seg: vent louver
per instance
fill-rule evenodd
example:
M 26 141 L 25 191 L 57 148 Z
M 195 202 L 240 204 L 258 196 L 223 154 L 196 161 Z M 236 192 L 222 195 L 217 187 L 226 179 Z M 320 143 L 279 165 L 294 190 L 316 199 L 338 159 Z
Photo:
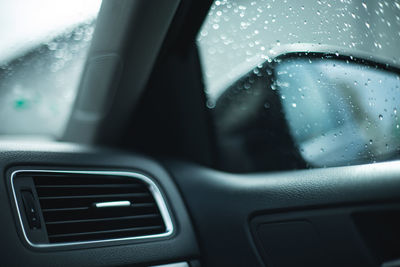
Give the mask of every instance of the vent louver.
M 94 172 L 90 173 L 64 173 L 51 172 L 47 173 L 32 173 L 31 175 L 40 205 L 48 238 L 50 244 L 86 242 L 104 240 L 110 240 L 132 238 L 141 238 L 162 236 L 171 231 L 171 225 L 170 218 L 160 194 L 154 183 L 146 177 L 137 174 L 133 175 L 115 175 Z

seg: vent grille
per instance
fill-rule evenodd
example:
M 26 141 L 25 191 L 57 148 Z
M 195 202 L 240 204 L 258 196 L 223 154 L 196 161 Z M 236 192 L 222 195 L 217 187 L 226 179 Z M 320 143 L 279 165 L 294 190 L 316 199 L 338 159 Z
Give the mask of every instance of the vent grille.
M 49 173 L 32 175 L 50 243 L 63 243 L 139 237 L 154 236 L 166 233 L 167 229 L 163 216 L 150 184 L 141 179 L 114 175 Z M 114 203 L 118 201 L 129 205 L 105 207 L 96 207 L 96 203 Z

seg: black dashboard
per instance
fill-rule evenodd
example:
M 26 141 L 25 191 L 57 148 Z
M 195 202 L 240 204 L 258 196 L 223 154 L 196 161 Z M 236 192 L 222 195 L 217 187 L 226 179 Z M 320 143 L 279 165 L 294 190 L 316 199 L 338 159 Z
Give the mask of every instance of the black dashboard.
M 147 157 L 104 149 L 98 149 L 69 144 L 41 143 L 34 145 L 20 143 L 19 145 L 3 143 L 0 149 L 2 181 L 0 188 L 1 228 L 0 250 L 2 255 L 1 266 L 111 266 L 132 265 L 147 266 L 167 264 L 178 262 L 194 262 L 199 259 L 199 252 L 194 232 L 185 206 L 176 186 L 165 169 L 156 162 Z M 54 246 L 54 244 L 45 245 L 34 245 L 27 239 L 21 219 L 20 213 L 24 214 L 23 207 L 17 208 L 18 202 L 15 201 L 15 190 L 11 178 L 16 170 L 35 174 L 39 170 L 45 170 L 53 176 L 63 170 L 69 173 L 78 172 L 88 173 L 92 172 L 106 174 L 110 172 L 120 174 L 144 174 L 159 191 L 162 203 L 165 203 L 166 212 L 170 218 L 167 235 L 157 235 L 136 239 L 129 239 L 120 238 L 110 242 L 104 241 L 94 242 L 60 243 L 69 245 Z M 56 229 L 67 231 L 70 224 Z M 48 205 L 53 205 L 58 200 L 53 197 Z M 40 190 L 36 188 L 35 193 Z
M 1 266 L 161 266 L 168 267 L 231 266 L 399 266 L 400 250 L 400 165 L 398 161 L 356 166 L 257 174 L 236 174 L 223 172 L 181 161 L 167 159 L 156 161 L 146 156 L 122 151 L 63 143 L 2 143 L 0 147 L 0 164 L 2 179 L 0 186 L 0 236 Z

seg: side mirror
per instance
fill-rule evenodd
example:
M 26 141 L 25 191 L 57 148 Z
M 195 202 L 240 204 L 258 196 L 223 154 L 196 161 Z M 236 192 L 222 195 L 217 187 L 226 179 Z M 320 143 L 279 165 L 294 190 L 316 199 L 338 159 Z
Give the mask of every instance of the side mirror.
M 364 163 L 397 158 L 400 152 L 400 83 L 400 69 L 385 63 L 376 62 L 370 59 L 336 53 L 316 52 L 294 52 L 283 54 L 259 66 L 236 81 L 220 96 L 213 109 L 216 119 L 216 132 L 225 151 L 232 151 L 223 156 L 229 157 L 246 154 L 246 158 L 251 158 L 251 164 L 258 164 L 247 169 L 262 169 L 266 164 L 271 168 L 282 169 L 286 166 L 278 166 L 279 162 L 288 162 L 292 164 L 291 168 L 300 168 L 305 164 L 317 167 Z M 242 156 L 238 156 L 233 167 L 245 165 Z
M 319 53 L 291 53 L 276 58 L 273 64 L 273 85 L 279 92 L 286 120 L 293 138 L 306 162 L 315 166 L 331 166 L 357 162 L 374 161 L 398 156 L 400 148 L 400 121 L 398 117 L 400 110 L 400 82 L 399 69 L 368 60 L 335 54 Z

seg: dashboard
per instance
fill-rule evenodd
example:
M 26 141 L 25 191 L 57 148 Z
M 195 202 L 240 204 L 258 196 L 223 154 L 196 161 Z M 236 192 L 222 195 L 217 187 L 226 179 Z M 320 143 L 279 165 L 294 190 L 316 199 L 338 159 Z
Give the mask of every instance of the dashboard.
M 181 264 L 175 266 L 187 266 L 195 264 L 199 257 L 199 250 L 191 222 L 178 189 L 165 169 L 155 161 L 143 156 L 104 149 L 98 149 L 69 144 L 47 143 L 34 145 L 21 143 L 17 144 L 3 144 L 0 151 L 1 157 L 0 165 L 3 181 L 0 186 L 1 230 L 0 248 L 3 256 L 1 265 L 8 266 L 89 266 L 111 266 L 128 265 L 151 266 L 169 264 Z M 127 232 L 124 230 L 128 223 L 137 227 Z M 99 231 L 95 235 L 81 231 L 95 229 Z M 88 211 L 75 211 L 86 203 Z M 119 217 L 107 218 L 115 213 Z M 136 191 L 128 192 L 128 187 Z M 40 223 L 32 225 L 32 220 Z M 129 202 L 130 207 L 123 207 Z
M 143 155 L 116 150 L 64 143 L 46 143 L 2 142 L 0 146 L 0 163 L 2 184 L 0 182 L 0 236 L 1 266 L 152 266 L 175 267 L 228 266 L 399 266 L 400 252 L 400 196 L 400 162 L 395 161 L 365 165 L 271 173 L 245 174 L 228 173 L 177 160 L 165 159 L 158 161 Z

